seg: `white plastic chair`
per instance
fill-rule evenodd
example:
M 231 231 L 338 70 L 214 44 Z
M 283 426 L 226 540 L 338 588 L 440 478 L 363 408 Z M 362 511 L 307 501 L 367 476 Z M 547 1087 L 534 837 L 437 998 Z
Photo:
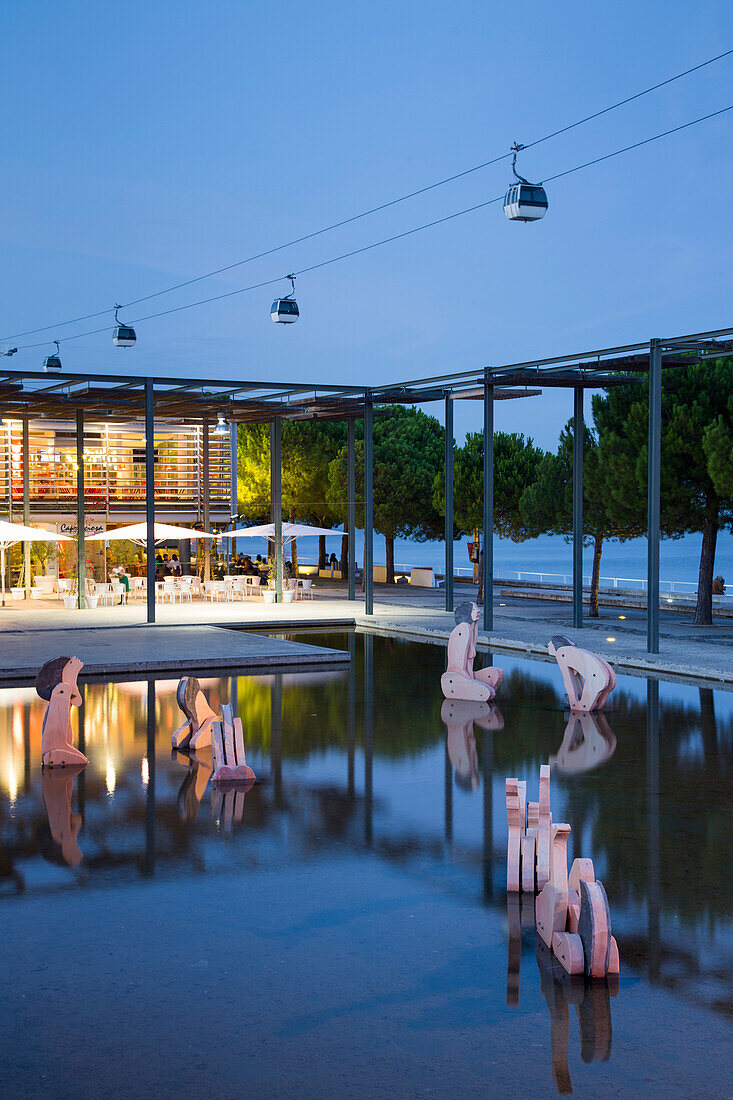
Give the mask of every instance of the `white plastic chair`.
M 127 589 L 120 581 L 115 581 L 110 584 L 115 603 L 120 597 L 123 604 L 127 604 Z

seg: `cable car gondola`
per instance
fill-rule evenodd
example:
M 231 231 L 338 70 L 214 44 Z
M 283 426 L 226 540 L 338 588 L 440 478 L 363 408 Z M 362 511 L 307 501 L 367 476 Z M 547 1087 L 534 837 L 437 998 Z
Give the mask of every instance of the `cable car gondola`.
M 276 323 L 290 324 L 296 322 L 299 316 L 299 311 L 297 303 L 294 297 L 294 288 L 295 276 L 291 274 L 287 276 L 291 283 L 291 293 L 285 297 L 274 300 L 271 307 L 271 320 Z
M 541 219 L 548 210 L 548 202 L 545 190 L 541 184 L 532 184 L 518 174 L 516 170 L 516 161 L 517 153 L 526 147 L 516 143 L 512 147 L 513 154 L 512 169 L 517 181 L 508 188 L 504 201 L 504 213 L 508 219 L 527 222 Z
M 118 310 L 122 308 L 119 304 L 115 306 L 115 328 L 113 334 L 113 345 L 120 347 L 130 347 L 135 345 L 136 341 L 136 336 L 134 328 L 123 324 L 119 321 L 118 314 Z
M 51 354 L 44 359 L 43 368 L 44 372 L 56 372 L 61 371 L 62 365 L 59 353 L 60 352 L 59 341 L 54 340 L 56 347 L 56 354 Z

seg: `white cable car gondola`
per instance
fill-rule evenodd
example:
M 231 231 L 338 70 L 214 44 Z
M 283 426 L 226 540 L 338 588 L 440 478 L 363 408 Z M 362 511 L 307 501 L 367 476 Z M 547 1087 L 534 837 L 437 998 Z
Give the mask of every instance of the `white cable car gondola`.
M 516 143 L 512 147 L 513 154 L 512 169 L 517 181 L 509 187 L 504 200 L 504 211 L 507 219 L 527 222 L 541 219 L 548 210 L 548 202 L 545 190 L 541 184 L 532 184 L 518 174 L 516 170 L 516 163 L 517 153 L 526 147 Z
M 120 347 L 130 347 L 135 345 L 136 341 L 136 336 L 134 328 L 123 324 L 119 321 L 118 314 L 118 310 L 123 307 L 119 304 L 115 306 L 115 328 L 113 334 L 113 345 Z
M 51 354 L 44 359 L 43 368 L 44 372 L 56 372 L 61 371 L 62 365 L 59 353 L 60 352 L 59 341 L 54 340 L 56 347 L 56 354 Z
M 291 293 L 285 297 L 274 300 L 271 307 L 271 320 L 276 323 L 290 324 L 296 322 L 299 316 L 299 311 L 297 303 L 294 297 L 294 290 L 295 276 L 291 274 L 287 276 L 291 283 Z

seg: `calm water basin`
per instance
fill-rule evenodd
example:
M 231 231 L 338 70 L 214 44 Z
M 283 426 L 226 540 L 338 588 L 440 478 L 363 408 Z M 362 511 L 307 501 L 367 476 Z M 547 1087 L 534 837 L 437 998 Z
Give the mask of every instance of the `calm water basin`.
M 215 1096 L 544 1096 L 731 1096 L 733 999 L 733 693 L 624 676 L 600 720 L 575 724 L 566 713 L 557 666 L 496 654 L 507 675 L 490 721 L 443 721 L 440 685 L 444 648 L 370 635 L 333 632 L 292 638 L 352 651 L 349 670 L 202 679 L 212 703 L 232 701 L 244 724 L 248 760 L 259 780 L 249 793 L 212 800 L 206 751 L 198 764 L 170 750 L 170 735 L 180 722 L 173 679 L 87 684 L 78 733 L 91 763 L 77 776 L 42 774 L 39 764 L 43 704 L 30 687 L 0 689 L 0 896 L 6 995 L 0 1004 L 2 1091 L 11 1096 L 74 1097 L 207 1094 Z M 535 799 L 540 763 L 552 763 L 552 817 L 572 824 L 568 854 L 590 856 L 605 885 L 622 958 L 619 989 L 563 982 L 537 944 L 531 906 L 506 897 L 505 776 L 525 777 Z

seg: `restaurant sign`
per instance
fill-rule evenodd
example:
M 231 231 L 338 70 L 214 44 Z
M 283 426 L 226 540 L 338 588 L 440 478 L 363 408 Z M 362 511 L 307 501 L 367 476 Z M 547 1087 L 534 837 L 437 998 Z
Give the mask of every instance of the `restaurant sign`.
M 58 534 L 68 535 L 76 538 L 78 534 L 78 524 L 72 520 L 58 522 L 56 526 Z M 85 537 L 102 533 L 106 528 L 106 524 L 102 521 L 85 521 L 84 528 L 84 533 Z

